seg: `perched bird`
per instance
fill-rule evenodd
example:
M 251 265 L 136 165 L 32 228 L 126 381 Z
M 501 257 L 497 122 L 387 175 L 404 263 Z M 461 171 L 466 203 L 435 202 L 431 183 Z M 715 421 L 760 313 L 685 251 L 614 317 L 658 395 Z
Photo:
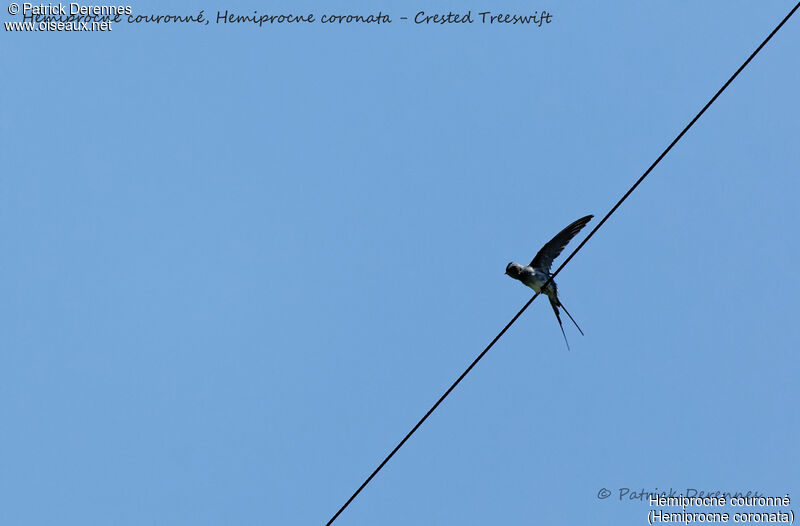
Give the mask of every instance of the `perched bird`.
M 552 281 L 542 290 L 542 286 L 550 279 L 553 260 L 558 257 L 569 242 L 594 216 L 588 215 L 575 221 L 566 227 L 541 248 L 529 265 L 525 266 L 512 262 L 507 265 L 505 273 L 511 277 L 520 281 L 538 293 L 543 293 L 548 296 L 568 348 L 570 348 L 563 327 L 558 308 L 562 308 L 576 326 L 583 336 L 583 332 L 570 314 L 563 305 L 558 297 L 556 282 Z

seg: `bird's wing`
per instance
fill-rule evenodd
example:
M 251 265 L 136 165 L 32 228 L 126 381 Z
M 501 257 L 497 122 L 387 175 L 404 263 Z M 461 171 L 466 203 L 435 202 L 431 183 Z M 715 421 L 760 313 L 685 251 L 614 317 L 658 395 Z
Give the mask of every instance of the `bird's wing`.
M 549 272 L 555 258 L 558 257 L 569 242 L 593 217 L 593 215 L 588 215 L 575 221 L 566 227 L 541 248 L 531 262 L 530 266 Z

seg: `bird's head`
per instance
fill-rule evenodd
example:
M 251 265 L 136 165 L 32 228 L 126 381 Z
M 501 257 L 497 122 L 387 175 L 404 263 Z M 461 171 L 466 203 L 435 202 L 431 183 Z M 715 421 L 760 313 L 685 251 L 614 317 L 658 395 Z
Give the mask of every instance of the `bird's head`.
M 513 278 L 518 279 L 521 273 L 522 266 L 518 264 L 510 261 L 506 268 L 505 274 Z

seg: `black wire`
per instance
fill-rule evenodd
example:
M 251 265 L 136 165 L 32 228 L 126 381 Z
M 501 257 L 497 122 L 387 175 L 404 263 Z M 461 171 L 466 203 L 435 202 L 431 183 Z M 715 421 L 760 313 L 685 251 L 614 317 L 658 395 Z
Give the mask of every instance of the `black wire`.
M 577 253 L 631 194 L 656 166 L 714 102 L 795 12 L 800 6 L 800 1 L 794 7 L 706 104 L 622 197 L 597 224 L 586 237 L 569 255 L 561 264 L 542 287 L 543 290 L 558 274 Z M 537 292 L 506 325 L 416 424 L 334 515 L 325 525 L 330 526 L 364 488 L 445 399 L 523 313 L 541 293 Z

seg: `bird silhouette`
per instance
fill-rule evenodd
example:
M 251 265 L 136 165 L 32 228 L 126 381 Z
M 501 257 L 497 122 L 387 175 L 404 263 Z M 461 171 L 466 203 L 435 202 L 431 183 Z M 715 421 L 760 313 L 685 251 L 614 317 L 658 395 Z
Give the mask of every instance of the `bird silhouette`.
M 507 265 L 505 273 L 511 277 L 520 281 L 538 293 L 543 293 L 547 295 L 560 327 L 568 349 L 570 348 L 559 313 L 559 306 L 565 312 L 583 336 L 583 332 L 575 320 L 560 301 L 555 281 L 550 281 L 546 287 L 542 288 L 551 276 L 551 269 L 554 259 L 558 257 L 569 242 L 594 216 L 588 215 L 573 222 L 556 235 L 540 249 L 529 265 L 525 266 L 512 262 Z

